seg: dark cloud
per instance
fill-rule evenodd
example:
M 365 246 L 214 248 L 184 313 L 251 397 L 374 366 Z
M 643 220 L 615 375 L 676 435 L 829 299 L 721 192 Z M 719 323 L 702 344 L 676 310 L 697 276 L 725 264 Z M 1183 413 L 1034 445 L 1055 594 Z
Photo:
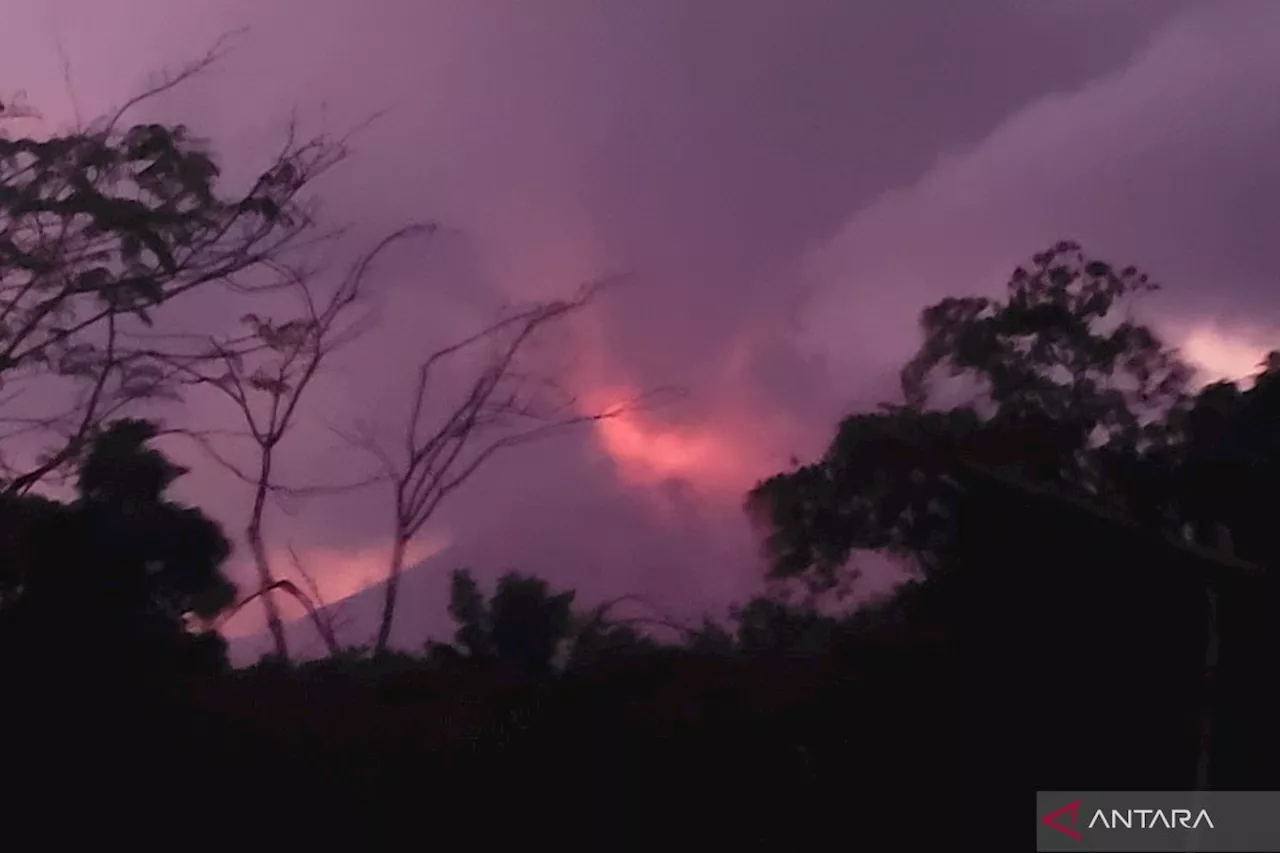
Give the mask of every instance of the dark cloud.
M 940 163 L 912 184 L 861 208 L 810 259 L 809 273 L 821 294 L 810 303 L 807 327 L 831 359 L 849 364 L 834 353 L 909 351 L 915 309 L 923 303 L 959 291 L 994 292 L 1004 285 L 1009 270 L 1033 251 L 1065 236 L 1115 261 L 1141 265 L 1165 284 L 1168 291 L 1145 308 L 1164 317 L 1179 336 L 1195 318 L 1210 314 L 1227 323 L 1275 328 L 1275 279 L 1264 234 L 1273 233 L 1280 219 L 1258 199 L 1273 189 L 1280 174 L 1268 152 L 1280 141 L 1280 115 L 1274 107 L 1280 91 L 1279 17 L 1274 5 L 1238 4 L 1218 16 L 1203 7 L 1167 25 L 1130 63 L 1072 92 L 1047 97 L 1011 115 L 970 151 Z M 879 309 L 858 313 L 874 300 Z
M 465 559 L 489 575 L 507 567 L 544 571 L 595 596 L 626 590 L 695 603 L 745 595 L 760 574 L 738 502 L 752 480 L 820 447 L 838 413 L 894 394 L 896 366 L 915 344 L 915 312 L 942 294 L 998 288 L 1012 266 L 1047 242 L 1069 235 L 1127 262 L 1144 263 L 1171 286 L 1162 312 L 1184 337 L 1206 313 L 1226 324 L 1200 343 L 1218 352 L 1246 315 L 1265 336 L 1272 284 L 1279 24 L 1273 4 L 1014 0 L 937 4 L 704 0 L 497 2 L 229 2 L 20 2 L 0 40 L 0 85 L 26 89 L 53 126 L 71 115 L 52 33 L 60 30 L 86 111 L 119 101 L 153 69 L 198 54 L 220 31 L 250 25 L 238 49 L 216 73 L 151 108 L 207 131 L 242 176 L 272 150 L 289 109 L 298 105 L 304 128 L 346 129 L 384 107 L 390 111 L 358 138 L 357 156 L 324 184 L 328 213 L 368 240 L 410 219 L 441 219 L 454 229 L 446 240 L 396 253 L 379 272 L 384 327 L 349 354 L 312 400 L 307 426 L 287 452 L 291 474 L 355 470 L 363 463 L 327 430 L 336 421 L 392 424 L 415 358 L 487 317 L 503 298 L 542 298 L 604 271 L 631 271 L 632 284 L 610 297 L 572 337 L 582 350 L 573 375 L 585 394 L 679 382 L 690 390 L 687 402 L 509 456 L 462 492 L 430 529 L 433 548 L 448 547 L 427 574 L 438 587 L 444 565 Z M 278 541 L 301 543 L 344 591 L 379 567 L 387 499 L 371 493 L 309 504 L 271 519 Z M 244 504 L 235 483 L 204 470 L 186 488 L 238 529 Z M 427 588 L 403 626 L 407 636 L 439 612 L 441 588 Z M 197 312 L 203 320 L 232 310 L 216 304 Z M 187 416 L 221 417 L 201 402 Z

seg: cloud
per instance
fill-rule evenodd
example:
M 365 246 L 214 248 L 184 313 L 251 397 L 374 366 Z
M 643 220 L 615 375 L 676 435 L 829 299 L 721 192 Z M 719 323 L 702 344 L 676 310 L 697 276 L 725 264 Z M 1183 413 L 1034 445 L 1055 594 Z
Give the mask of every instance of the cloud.
M 295 105 L 304 130 L 347 130 L 384 107 L 390 111 L 357 138 L 355 156 L 322 184 L 330 219 L 353 225 L 346 252 L 410 220 L 437 219 L 452 229 L 427 249 L 398 250 L 377 272 L 380 330 L 346 352 L 307 401 L 303 426 L 281 449 L 284 475 L 309 481 L 358 473 L 370 461 L 336 439 L 330 427 L 368 421 L 395 437 L 414 365 L 425 353 L 472 330 L 502 303 L 554 295 L 602 272 L 632 272 L 633 284 L 604 300 L 565 342 L 579 345 L 574 389 L 585 399 L 668 384 L 687 388 L 685 403 L 571 433 L 502 458 L 447 503 L 433 527 L 454 543 L 431 564 L 434 581 L 463 560 L 485 573 L 508 568 L 541 571 L 589 596 L 642 591 L 696 608 L 742 596 L 759 585 L 761 564 L 739 508 L 742 487 L 821 447 L 839 413 L 892 394 L 895 368 L 916 343 L 915 312 L 941 295 L 998 287 L 1011 267 L 1046 242 L 1070 235 L 1152 269 L 1170 284 L 1170 320 L 1216 311 L 1229 320 L 1248 297 L 1265 306 L 1275 190 L 1273 94 L 1272 7 L 1170 2 L 1116 2 L 943 4 L 924 17 L 904 3 L 655 0 L 643 3 L 565 0 L 534 11 L 522 2 L 209 2 L 17 3 L 0 38 L 0 86 L 22 87 L 55 127 L 72 116 L 49 18 L 55 11 L 83 110 L 95 114 L 135 90 L 148 73 L 200 54 L 221 31 L 251 26 L 226 64 L 145 114 L 188 122 L 213 140 L 231 174 L 251 174 L 276 143 Z M 375 488 L 270 511 L 269 537 L 314 551 L 321 574 L 345 578 L 386 538 L 390 493 Z M 238 532 L 246 521 L 243 485 L 204 463 L 180 488 Z M 440 617 L 439 588 L 406 611 L 406 637 Z M 231 306 L 212 300 L 184 309 L 196 321 L 235 321 Z M 193 400 L 185 416 L 210 424 L 226 417 L 214 403 Z M 1213 282 L 1213 292 L 1194 294 L 1192 282 Z M 449 382 L 432 399 L 447 407 Z
M 1261 329 L 1243 323 L 1227 327 L 1214 323 L 1189 323 L 1179 337 L 1182 352 L 1188 361 L 1199 368 L 1199 380 L 1203 382 L 1226 381 L 1239 382 L 1257 374 L 1268 353 L 1280 346 L 1280 328 Z
M 1280 214 L 1260 202 L 1280 188 L 1280 166 L 1270 153 L 1280 142 L 1280 113 L 1270 107 L 1280 93 L 1280 56 L 1273 37 L 1280 27 L 1280 8 L 1271 3 L 1200 7 L 1168 24 L 1127 66 L 1070 92 L 1045 97 L 1008 118 L 968 152 L 946 158 L 916 181 L 860 209 L 808 258 L 805 274 L 816 295 L 807 307 L 806 331 L 815 346 L 850 373 L 867 363 L 894 363 L 910 352 L 917 339 L 913 326 L 919 308 L 948 294 L 998 292 L 1015 264 L 1060 238 L 1078 239 L 1091 251 L 1150 270 L 1167 291 L 1147 306 L 1159 320 L 1187 333 L 1186 317 L 1210 314 L 1229 320 L 1222 328 L 1235 328 L 1244 317 L 1274 316 L 1280 302 L 1275 291 L 1271 244 Z M 1189 353 L 1213 360 L 1204 333 L 1187 341 Z

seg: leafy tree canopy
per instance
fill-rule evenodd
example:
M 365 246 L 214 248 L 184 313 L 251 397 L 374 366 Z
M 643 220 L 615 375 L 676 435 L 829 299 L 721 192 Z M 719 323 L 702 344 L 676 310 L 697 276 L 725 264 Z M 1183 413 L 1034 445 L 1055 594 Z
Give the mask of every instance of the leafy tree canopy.
M 501 577 L 493 594 L 487 602 L 469 570 L 458 570 L 452 573 L 449 612 L 458 626 L 454 640 L 473 662 L 492 666 L 527 677 L 539 677 L 551 673 L 558 652 L 571 633 L 573 592 L 553 593 L 545 580 L 512 572 Z
M 183 294 L 217 285 L 247 290 L 277 284 L 282 257 L 312 226 L 311 211 L 300 195 L 305 185 L 343 156 L 342 146 L 321 139 L 289 144 L 245 191 L 230 191 L 208 146 L 182 125 L 122 123 L 128 108 L 202 70 L 218 58 L 214 54 L 133 101 L 115 115 L 97 125 L 46 138 L 0 136 L 0 382 L 11 392 L 25 382 L 65 390 L 76 400 L 66 412 L 40 414 L 57 441 L 34 469 L 0 457 L 4 487 L 21 493 L 63 467 L 72 467 L 94 429 L 136 399 L 172 394 L 183 368 L 221 354 L 204 352 L 178 335 L 150 335 L 161 307 Z
M 938 568 L 954 535 L 955 463 L 961 458 L 1121 505 L 1136 499 L 1138 479 L 1150 478 L 1145 460 L 1182 441 L 1192 371 L 1152 328 L 1135 320 L 1128 310 L 1134 298 L 1155 290 L 1157 285 L 1134 267 L 1119 268 L 1089 256 L 1076 243 L 1062 242 L 1034 256 L 1031 266 L 1014 271 L 1003 300 L 975 297 L 945 299 L 921 312 L 923 344 L 901 373 L 905 403 L 847 417 L 821 460 L 763 481 L 748 496 L 747 509 L 766 532 L 773 576 L 805 578 L 816 592 L 834 587 L 855 550 L 880 550 L 908 556 L 927 572 Z M 962 405 L 944 409 L 932 405 L 945 382 L 959 383 L 967 393 Z
M 183 471 L 148 444 L 157 434 L 156 428 L 146 421 L 120 420 L 106 427 L 95 439 L 80 465 L 77 498 L 66 505 L 37 496 L 7 496 L 0 507 L 0 528 L 5 550 L 0 616 L 13 642 L 59 645 L 81 642 L 130 654 L 187 644 L 189 622 L 210 619 L 232 603 L 236 589 L 221 571 L 231 546 L 218 525 L 198 510 L 169 501 L 164 492 Z

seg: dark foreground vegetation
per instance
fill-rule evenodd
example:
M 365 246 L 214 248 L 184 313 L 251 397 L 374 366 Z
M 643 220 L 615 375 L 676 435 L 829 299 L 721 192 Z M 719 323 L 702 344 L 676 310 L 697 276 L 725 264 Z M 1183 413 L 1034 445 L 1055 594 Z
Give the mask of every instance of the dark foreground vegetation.
M 680 641 L 658 641 L 644 622 L 617 618 L 609 605 L 588 609 L 536 578 L 509 574 L 487 595 L 464 570 L 454 573 L 449 607 L 456 637 L 407 655 L 386 647 L 404 547 L 392 559 L 382 628 L 370 649 L 344 649 L 321 608 L 310 613 L 332 656 L 305 665 L 291 660 L 271 602 L 282 587 L 264 555 L 264 507 L 278 491 L 269 462 L 323 353 L 334 313 L 283 321 L 250 314 L 252 334 L 205 350 L 157 351 L 156 338 L 129 337 L 183 293 L 262 269 L 311 226 L 297 194 L 329 159 L 306 146 L 288 151 L 243 198 L 219 196 L 214 161 L 182 131 L 156 126 L 106 126 L 53 140 L 0 140 L 0 380 L 49 382 L 74 392 L 72 416 L 44 423 L 53 446 L 26 470 L 9 461 L 0 495 L 0 655 L 5 773 L 22 783 L 7 804 L 12 821 L 70 801 L 82 816 L 103 805 L 146 820 L 296 820 L 312 828 L 338 816 L 379 816 L 368 832 L 409 824 L 426 833 L 610 846 L 640 833 L 683 845 L 695 827 L 728 837 L 789 839 L 832 831 L 872 851 L 974 844 L 1016 850 L 1030 839 L 1029 808 L 1036 789 L 1277 789 L 1276 701 L 1270 680 L 1276 642 L 1275 485 L 1280 456 L 1280 358 L 1271 358 L 1249 382 L 1193 388 L 1191 370 L 1143 323 L 1116 319 L 1153 286 L 1137 269 L 1111 266 L 1064 241 L 1013 274 L 1005 299 L 951 298 L 922 312 L 922 348 L 902 372 L 903 403 L 846 418 L 822 459 L 763 481 L 745 502 L 766 543 L 776 593 L 748 602 L 729 625 L 674 626 Z M 214 383 L 245 413 L 259 462 L 246 534 L 261 581 L 246 597 L 221 573 L 232 544 L 215 522 L 170 497 L 181 470 L 153 445 L 165 429 L 128 409 Z M 267 603 L 277 651 L 253 669 L 232 671 L 215 620 L 253 595 Z M 841 614 L 823 605 L 856 580 L 854 557 L 869 550 L 896 555 L 918 574 L 891 599 Z M 404 546 L 459 479 L 430 480 L 412 456 L 389 480 L 397 491 L 396 544 Z M 478 379 L 469 400 L 493 400 L 511 357 Z M 523 334 L 580 303 L 557 303 L 519 317 Z M 968 402 L 945 410 L 935 404 L 939 383 L 958 383 Z M 456 411 L 475 430 L 493 410 L 471 402 Z M 279 370 L 247 371 L 243 361 L 266 352 Z M 257 419 L 252 394 L 262 393 L 271 421 Z

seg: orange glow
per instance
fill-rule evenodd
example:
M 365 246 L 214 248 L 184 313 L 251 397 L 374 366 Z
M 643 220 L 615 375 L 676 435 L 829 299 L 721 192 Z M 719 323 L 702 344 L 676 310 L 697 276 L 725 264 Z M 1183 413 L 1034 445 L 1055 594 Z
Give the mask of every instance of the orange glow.
M 596 423 L 596 433 L 601 447 L 615 462 L 623 479 L 634 485 L 654 485 L 673 478 L 682 479 L 703 490 L 715 492 L 739 492 L 752 477 L 751 466 L 753 455 L 743 441 L 729 430 L 701 425 L 694 427 L 675 427 L 658 424 L 643 411 L 626 411 Z M 625 393 L 598 393 L 589 396 L 605 403 L 597 411 L 628 397 Z
M 331 605 L 380 582 L 386 575 L 390 551 L 390 545 L 384 543 L 358 549 L 317 548 L 297 549 L 298 558 L 318 588 L 323 602 Z M 230 638 L 249 636 L 260 632 L 266 626 L 261 606 L 248 605 L 229 619 L 222 632 Z M 425 533 L 409 546 L 404 567 L 409 568 L 445 550 L 451 543 L 450 537 L 444 534 Z M 295 568 L 292 556 L 285 549 L 272 552 L 270 557 L 274 573 L 278 578 L 291 580 L 311 596 L 311 588 Z M 291 619 L 304 615 L 301 606 L 288 596 L 278 596 L 284 617 Z M 236 576 L 249 577 L 253 571 L 247 567 L 241 567 Z M 252 588 L 250 584 L 242 584 L 242 594 Z
M 1251 377 L 1258 372 L 1259 366 L 1270 349 L 1277 344 L 1277 336 L 1264 334 L 1255 329 L 1237 328 L 1227 330 L 1212 324 L 1200 324 L 1191 328 L 1184 337 L 1181 348 L 1186 359 L 1198 370 L 1205 381 L 1238 380 Z

